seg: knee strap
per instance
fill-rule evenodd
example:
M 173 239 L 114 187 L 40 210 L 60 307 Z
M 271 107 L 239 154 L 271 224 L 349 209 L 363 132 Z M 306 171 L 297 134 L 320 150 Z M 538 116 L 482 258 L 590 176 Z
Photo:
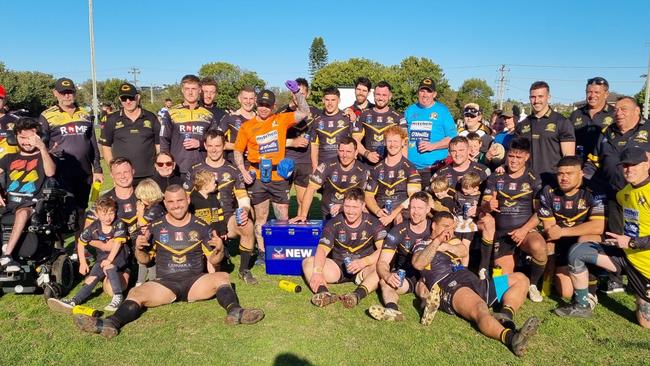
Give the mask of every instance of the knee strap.
M 569 271 L 574 274 L 582 273 L 587 270 L 586 264 L 595 264 L 599 253 L 598 249 L 600 244 L 593 242 L 587 242 L 583 243 L 578 243 L 573 245 L 569 251 L 568 260 Z

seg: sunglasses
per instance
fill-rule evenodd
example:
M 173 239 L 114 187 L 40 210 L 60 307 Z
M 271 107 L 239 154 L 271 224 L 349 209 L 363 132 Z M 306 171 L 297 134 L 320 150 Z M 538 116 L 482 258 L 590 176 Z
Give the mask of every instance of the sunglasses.
M 609 85 L 607 80 L 601 77 L 596 77 L 588 79 L 587 84 L 588 85 L 604 85 L 608 87 Z
M 120 96 L 119 98 L 121 102 L 134 101 L 136 98 L 133 96 Z
M 170 162 L 172 161 L 168 162 L 156 162 L 156 165 L 159 167 L 172 167 L 174 164 L 174 162 Z

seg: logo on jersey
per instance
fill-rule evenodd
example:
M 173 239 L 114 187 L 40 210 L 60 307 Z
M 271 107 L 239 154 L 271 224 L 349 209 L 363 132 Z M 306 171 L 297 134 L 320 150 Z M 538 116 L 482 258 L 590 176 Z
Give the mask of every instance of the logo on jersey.
M 279 150 L 279 145 L 278 138 L 279 136 L 278 131 L 271 131 L 267 133 L 262 135 L 256 136 L 256 141 L 258 145 L 259 149 L 259 154 L 264 154 L 278 152 Z
M 190 241 L 197 241 L 199 237 L 198 232 L 193 230 L 188 233 L 188 237 Z
M 85 135 L 88 129 L 88 126 L 86 125 L 68 124 L 67 126 L 63 126 L 59 128 L 61 136 L 72 135 Z
M 555 132 L 556 130 L 556 124 L 554 123 L 550 123 L 546 125 L 545 131 L 550 132 Z
M 431 121 L 414 121 L 411 125 L 409 132 L 409 141 L 429 141 L 430 139 L 431 132 L 433 125 Z
M 174 240 L 177 241 L 183 241 L 184 239 L 184 233 L 182 232 L 174 232 Z
M 185 263 L 187 261 L 187 257 L 185 256 L 173 256 L 172 254 L 171 258 L 174 263 L 181 264 Z
M 186 123 L 180 123 L 182 124 L 178 124 L 179 132 L 182 134 L 190 134 L 203 135 L 205 127 L 202 125 Z
M 347 239 L 347 235 L 345 231 L 339 231 L 338 236 L 338 241 L 341 242 L 345 242 Z

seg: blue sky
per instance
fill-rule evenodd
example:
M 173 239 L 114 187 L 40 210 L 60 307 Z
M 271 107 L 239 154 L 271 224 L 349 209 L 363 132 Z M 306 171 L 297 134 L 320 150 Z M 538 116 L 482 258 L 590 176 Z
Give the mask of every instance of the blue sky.
M 548 1 L 544 2 L 512 1 L 495 2 L 479 1 L 284 1 L 214 1 L 94 0 L 97 76 L 99 80 L 114 77 L 131 79 L 128 69 L 134 66 L 141 70 L 140 85 L 161 85 L 175 82 L 185 73 L 196 73 L 201 65 L 208 62 L 225 61 L 256 72 L 271 86 L 279 86 L 286 79 L 307 75 L 308 52 L 312 39 L 317 36 L 323 37 L 329 52 L 329 61 L 363 57 L 388 65 L 395 64 L 410 55 L 430 58 L 442 67 L 452 87 L 458 88 L 466 78 L 484 78 L 496 91 L 497 69 L 501 63 L 510 69 L 505 97 L 526 101 L 529 84 L 538 79 L 549 81 L 553 101 L 567 103 L 583 98 L 585 79 L 597 75 L 607 77 L 613 91 L 633 95 L 643 87 L 650 46 L 650 29 L 646 18 L 650 11 L 650 1 Z M 83 81 L 90 78 L 90 67 L 87 0 L 50 1 L 22 0 L 2 2 L 3 41 L 0 59 L 9 69 L 46 72 Z

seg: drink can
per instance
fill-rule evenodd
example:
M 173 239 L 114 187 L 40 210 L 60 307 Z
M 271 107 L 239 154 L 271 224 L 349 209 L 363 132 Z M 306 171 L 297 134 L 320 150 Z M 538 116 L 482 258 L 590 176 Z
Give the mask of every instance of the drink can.
M 99 196 L 100 190 L 102 183 L 98 181 L 94 181 L 91 187 L 90 200 L 92 202 L 96 201 Z
M 387 148 L 383 145 L 379 146 L 378 146 L 376 150 L 377 154 L 383 159 L 385 155 L 386 149 Z
M 471 203 L 467 202 L 465 202 L 464 204 L 463 202 L 462 213 L 464 219 L 468 219 L 469 217 L 469 210 L 471 207 L 472 206 Z
M 294 293 L 298 293 L 302 290 L 301 286 L 291 281 L 285 280 L 280 280 L 278 285 L 280 289 L 281 289 L 288 292 Z
M 304 138 L 309 141 L 310 141 L 310 139 L 311 137 L 309 133 L 305 133 L 304 135 L 303 133 L 303 138 Z
M 346 268 L 346 272 L 348 270 L 348 266 L 352 263 L 352 261 L 351 257 L 347 256 L 344 259 L 344 263 Z
M 400 288 L 403 284 L 406 274 L 405 270 L 401 269 L 400 268 L 397 272 L 397 274 L 400 280 L 400 286 L 399 284 Z
M 577 147 L 576 145 L 576 155 L 582 157 L 584 157 L 584 147 L 582 145 L 578 145 Z
M 236 224 L 239 226 L 243 225 L 243 219 L 244 209 L 240 207 L 238 208 L 237 208 L 235 212 Z
M 501 267 L 497 265 L 498 266 L 494 266 L 492 270 L 492 277 L 497 277 L 503 275 L 503 271 Z
M 389 199 L 385 201 L 385 209 L 388 213 L 392 213 L 393 209 L 393 201 Z
M 72 314 L 75 315 L 84 315 L 92 317 L 99 317 L 100 314 L 99 311 L 91 307 L 81 305 L 77 305 L 72 308 Z
M 261 159 L 260 164 L 260 178 L 261 182 L 266 183 L 267 183 L 271 182 L 272 178 L 272 172 L 273 168 L 271 159 Z
M 256 172 L 254 170 L 250 170 L 249 173 L 251 177 L 253 180 L 253 182 L 256 178 Z
M 192 138 L 192 134 L 190 133 L 185 133 L 183 134 L 184 140 L 188 140 L 188 139 Z

